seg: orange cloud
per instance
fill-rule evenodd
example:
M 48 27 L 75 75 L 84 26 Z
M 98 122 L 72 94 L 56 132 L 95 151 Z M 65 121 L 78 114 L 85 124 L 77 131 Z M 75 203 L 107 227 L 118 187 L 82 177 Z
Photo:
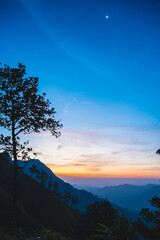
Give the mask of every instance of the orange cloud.
M 89 166 L 89 164 L 87 163 L 72 163 L 68 164 L 59 165 L 55 164 L 48 164 L 47 166 L 57 175 L 62 176 L 91 177 L 127 177 L 125 178 L 132 177 L 159 177 L 160 167 L 147 165 L 144 168 L 144 165 L 140 164 L 119 165 L 115 166 L 108 166 L 102 167 L 101 165 L 97 164 Z

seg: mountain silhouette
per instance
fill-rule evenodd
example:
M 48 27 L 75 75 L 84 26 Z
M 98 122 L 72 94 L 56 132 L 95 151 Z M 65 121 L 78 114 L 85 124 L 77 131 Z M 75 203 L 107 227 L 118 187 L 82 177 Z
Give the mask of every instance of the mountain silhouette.
M 90 193 L 85 190 L 79 190 L 75 188 L 71 185 L 70 184 L 65 182 L 54 174 L 46 165 L 39 160 L 37 159 L 33 159 L 35 160 L 29 160 L 23 170 L 24 173 L 32 178 L 37 181 L 40 182 L 40 181 L 36 176 L 36 174 L 32 174 L 30 170 L 30 169 L 34 164 L 40 173 L 45 172 L 47 175 L 47 179 L 44 184 L 47 189 L 50 180 L 52 180 L 53 183 L 58 183 L 59 189 L 58 189 L 61 194 L 64 194 L 66 191 L 72 194 L 70 195 L 73 196 L 77 198 L 78 202 L 77 204 L 73 205 L 72 206 L 77 209 L 78 209 L 82 212 L 84 212 L 86 208 L 86 206 L 95 202 L 95 201 L 99 201 L 103 200 L 91 193 Z M 23 167 L 25 163 L 22 161 L 18 161 L 18 165 L 21 167 Z M 51 189 L 53 190 L 53 186 Z
M 50 227 L 58 231 L 62 231 L 66 229 L 74 228 L 78 223 L 79 213 L 71 207 L 65 202 L 55 194 L 49 190 L 44 186 L 25 174 L 19 169 L 18 177 L 17 196 L 17 213 L 16 220 L 17 218 L 17 223 L 25 229 L 38 229 L 46 227 Z M 6 156 L 0 155 L 0 226 L 8 227 L 11 226 L 12 194 L 13 196 L 13 166 L 10 160 Z
M 123 184 L 125 185 L 111 186 L 106 186 L 102 188 L 87 188 L 87 190 L 93 193 L 118 205 L 123 208 L 127 208 L 135 211 L 139 211 L 143 208 L 150 207 L 150 204 L 148 200 L 155 196 L 159 196 L 160 192 L 160 185 L 150 184 L 143 185 L 137 186 L 139 185 Z

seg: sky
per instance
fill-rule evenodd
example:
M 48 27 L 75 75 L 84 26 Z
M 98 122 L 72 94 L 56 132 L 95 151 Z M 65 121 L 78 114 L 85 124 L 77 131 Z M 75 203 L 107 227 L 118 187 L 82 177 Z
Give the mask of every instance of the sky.
M 22 140 L 29 139 L 34 151 L 38 153 L 37 157 L 51 168 L 55 174 L 72 183 L 93 185 L 98 182 L 102 185 L 112 184 L 109 179 L 116 178 L 120 182 L 128 181 L 137 179 L 138 183 L 146 181 L 158 181 L 160 173 L 160 157 L 156 155 L 156 151 L 160 146 L 160 96 L 159 92 L 160 86 L 160 14 L 160 2 L 156 0 L 61 0 L 0 0 L 0 17 L 1 27 L 0 50 L 0 62 L 16 68 L 19 61 L 27 67 L 27 76 L 39 76 L 39 93 L 46 92 L 47 98 L 51 101 L 57 112 L 56 119 L 61 119 L 63 124 L 62 134 L 60 138 L 56 139 L 48 132 L 26 136 L 21 136 Z

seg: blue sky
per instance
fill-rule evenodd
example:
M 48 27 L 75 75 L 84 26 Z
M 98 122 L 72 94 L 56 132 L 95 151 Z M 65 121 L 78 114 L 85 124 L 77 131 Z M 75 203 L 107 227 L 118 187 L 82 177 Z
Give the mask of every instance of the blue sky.
M 27 66 L 28 75 L 39 76 L 39 86 L 40 92 L 46 92 L 48 97 L 53 103 L 57 111 L 57 118 L 61 118 L 64 126 L 61 139 L 54 139 L 47 134 L 29 136 L 30 141 L 39 154 L 39 158 L 50 166 L 54 172 L 64 177 L 69 175 L 80 177 L 88 176 L 101 177 L 130 177 L 158 177 L 160 172 L 159 158 L 155 154 L 160 142 L 160 113 L 159 109 L 160 97 L 159 93 L 160 81 L 160 49 L 159 45 L 160 39 L 160 2 L 152 0 L 127 1 L 121 0 L 87 0 L 83 1 L 39 0 L 10 0 L 1 2 L 0 16 L 1 24 L 1 42 L 0 46 L 1 62 L 16 67 L 19 61 Z

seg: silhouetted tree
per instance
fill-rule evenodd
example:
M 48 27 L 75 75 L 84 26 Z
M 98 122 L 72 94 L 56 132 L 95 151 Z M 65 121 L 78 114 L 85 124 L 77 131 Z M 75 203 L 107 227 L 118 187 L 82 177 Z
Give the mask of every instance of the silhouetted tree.
M 70 192 L 66 191 L 65 190 L 64 195 L 63 197 L 66 202 L 69 202 L 71 200 L 71 196 L 72 197 Z
M 35 164 L 33 164 L 29 169 L 32 175 L 33 178 L 33 175 L 37 173 L 40 174 L 40 173 Z
M 47 183 L 48 177 L 48 175 L 43 169 L 42 172 L 37 174 L 36 178 L 37 176 L 37 179 L 39 179 L 41 184 L 44 185 L 48 184 Z
M 77 203 L 78 205 L 78 198 L 75 196 L 71 196 L 71 203 L 76 205 Z
M 86 236 L 90 236 L 90 237 L 86 239 L 94 240 L 100 240 L 98 239 L 107 240 L 137 240 L 137 237 L 133 228 L 124 215 L 120 216 L 117 211 L 112 206 L 109 201 L 105 201 L 101 202 L 96 202 L 87 206 L 84 220 L 84 224 L 82 226 L 82 234 L 86 233 L 85 234 Z M 83 236 L 83 239 L 85 239 L 85 236 Z
M 91 237 L 87 240 L 100 240 L 98 239 L 105 240 L 137 240 L 139 239 L 137 234 L 136 234 L 135 230 L 132 225 L 127 219 L 124 215 L 120 216 L 118 215 L 114 220 L 112 225 L 109 227 L 108 227 L 103 224 L 99 223 L 96 230 L 94 235 L 90 236 Z
M 106 201 L 101 201 L 103 202 L 96 202 L 87 206 L 86 208 L 86 212 L 85 212 L 81 221 L 80 226 L 79 235 L 80 235 L 82 239 L 86 239 L 93 234 L 97 228 L 97 224 L 100 223 L 110 228 L 110 227 L 113 223 L 114 220 L 118 215 L 117 211 L 111 206 L 110 202 Z
M 48 189 L 51 190 L 53 186 L 53 182 L 51 177 L 48 183 Z
M 148 201 L 150 202 L 152 207 L 151 209 L 147 208 L 142 209 L 140 215 L 142 218 L 143 219 L 139 218 L 138 220 L 138 223 L 134 223 L 135 226 L 140 233 L 141 234 L 145 237 L 151 239 L 155 240 L 159 240 L 160 238 L 160 198 L 155 196 L 155 197 Z M 147 222 L 152 223 L 152 225 L 146 225 L 144 221 L 142 220 L 144 220 Z
M 28 134 L 34 132 L 40 132 L 40 129 L 44 131 L 48 130 L 56 137 L 60 136 L 59 130 L 62 126 L 60 122 L 55 120 L 55 109 L 51 107 L 51 103 L 46 99 L 46 95 L 44 92 L 42 95 L 38 94 L 38 83 L 39 79 L 36 77 L 30 77 L 26 78 L 26 67 L 20 63 L 17 68 L 11 68 L 5 65 L 0 68 L 0 126 L 7 130 L 10 134 L 8 136 L 0 135 L 0 143 L 1 149 L 8 151 L 12 157 L 14 161 L 14 182 L 13 205 L 13 216 L 15 221 L 17 190 L 17 173 L 18 169 L 17 160 L 20 157 L 23 161 L 29 158 L 28 153 L 33 149 L 27 147 L 28 141 L 20 144 L 20 139 L 19 135 L 23 133 Z
M 7 159 L 8 161 L 8 163 L 10 159 L 11 161 L 10 156 L 7 151 L 4 151 L 0 153 L 0 157 L 6 161 Z
M 160 238 L 160 197 L 156 196 L 155 196 L 149 201 L 151 204 L 151 209 L 147 208 L 143 208 L 140 213 L 141 219 L 140 216 L 137 223 L 134 223 L 135 227 L 139 232 L 142 235 L 147 238 L 155 240 L 159 240 Z M 152 225 L 150 227 L 144 223 L 146 222 L 142 221 L 144 220 L 147 222 L 152 223 Z M 160 155 L 160 150 L 159 148 L 155 153 Z
M 58 194 L 59 190 L 59 186 L 57 182 L 54 182 L 53 185 L 53 192 L 56 194 Z
M 160 150 L 159 148 L 156 152 L 156 154 L 159 154 L 160 156 Z

